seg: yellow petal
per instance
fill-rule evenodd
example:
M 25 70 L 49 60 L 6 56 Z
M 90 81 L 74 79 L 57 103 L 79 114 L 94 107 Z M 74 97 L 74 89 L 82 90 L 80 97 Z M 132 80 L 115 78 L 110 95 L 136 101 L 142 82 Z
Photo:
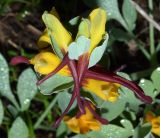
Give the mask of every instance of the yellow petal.
M 78 119 L 76 119 L 76 117 L 71 118 L 67 117 L 64 117 L 64 121 L 72 132 L 76 133 L 80 133 L 80 127 L 78 123 Z
M 34 67 L 35 71 L 41 74 L 48 74 L 54 70 L 61 62 L 61 61 L 57 56 L 50 52 L 42 52 L 40 53 L 30 60 L 30 63 L 34 65 Z M 67 66 L 66 66 L 58 72 L 60 74 L 64 76 L 70 76 L 70 72 Z
M 72 41 L 71 35 L 70 34 L 64 27 L 61 23 L 56 16 L 53 15 L 48 13 L 44 13 L 42 17 L 49 31 L 50 31 L 54 38 L 57 44 L 64 53 L 64 51 L 67 52 L 68 46 Z
M 160 136 L 160 116 L 157 117 L 151 120 L 153 121 L 151 121 L 152 127 L 151 132 L 159 136 Z
M 58 13 L 55 8 L 56 7 L 52 7 L 51 11 L 49 13 L 53 15 L 59 19 L 60 19 L 60 17 Z
M 48 35 L 47 29 L 45 29 L 43 33 L 40 37 L 37 43 L 38 47 L 40 48 L 44 48 L 49 46 L 50 44 L 51 46 L 51 42 L 50 39 Z
M 77 38 L 80 36 L 82 36 L 82 35 L 88 38 L 90 37 L 90 21 L 87 19 L 82 19 L 81 23 L 80 24 L 78 29 Z
M 90 52 L 95 48 L 102 39 L 104 34 L 105 34 L 105 26 L 107 18 L 106 11 L 100 8 L 98 8 L 94 10 L 90 13 L 89 17 L 91 24 L 90 34 L 91 42 Z
M 100 122 L 96 120 L 88 108 L 85 107 L 86 112 L 87 113 L 82 115 L 78 118 L 74 117 L 71 118 L 67 116 L 64 119 L 64 120 L 67 125 L 71 130 L 72 132 L 76 133 L 80 133 L 84 134 L 88 132 L 90 130 L 100 130 L 101 124 Z
M 119 96 L 118 89 L 120 85 L 119 84 L 106 82 L 92 79 L 85 79 L 87 80 L 83 81 L 83 85 L 82 83 L 84 89 L 87 91 L 91 92 L 95 94 L 102 99 L 108 101 L 113 102 L 117 100 Z

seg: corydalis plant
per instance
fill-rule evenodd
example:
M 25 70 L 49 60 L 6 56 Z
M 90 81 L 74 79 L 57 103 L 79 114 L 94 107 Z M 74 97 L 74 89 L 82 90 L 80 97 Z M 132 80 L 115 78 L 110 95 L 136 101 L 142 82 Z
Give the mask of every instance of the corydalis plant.
M 64 27 L 56 16 L 52 14 L 45 12 L 42 17 L 47 29 L 45 30 L 38 43 L 44 48 L 46 45 L 51 44 L 54 53 L 48 52 L 42 52 L 29 61 L 28 59 L 28 63 L 34 65 L 35 71 L 46 75 L 43 79 L 37 82 L 37 86 L 41 84 L 46 80 L 57 73 L 59 73 L 62 75 L 72 76 L 74 81 L 74 86 L 72 96 L 68 105 L 64 112 L 62 114 L 60 118 L 56 121 L 55 126 L 57 126 L 69 110 L 71 107 L 75 99 L 76 99 L 80 111 L 78 116 L 85 114 L 85 110 L 86 102 L 83 102 L 84 98 L 80 97 L 80 88 L 82 87 L 87 88 L 95 93 L 96 95 L 105 100 L 109 100 L 103 92 L 98 89 L 104 85 L 101 84 L 106 83 L 115 88 L 120 87 L 117 85 L 122 85 L 130 89 L 135 93 L 136 97 L 142 101 L 147 103 L 151 103 L 152 99 L 148 96 L 146 96 L 141 88 L 133 82 L 125 79 L 112 72 L 106 72 L 103 68 L 98 66 L 94 66 L 101 58 L 106 48 L 108 39 L 108 35 L 105 31 L 105 26 L 107 18 L 106 13 L 103 9 L 97 8 L 91 12 L 87 19 L 83 19 L 79 25 L 78 32 L 74 42 L 70 34 Z M 107 120 L 97 116 L 96 112 L 93 112 L 92 106 L 88 108 L 96 118 L 103 124 L 109 123 Z M 112 101 L 114 101 L 118 95 L 117 89 L 113 89 L 116 91 L 112 91 L 107 92 L 107 97 L 112 97 Z M 23 63 L 23 57 L 16 57 L 12 59 L 11 63 L 14 64 L 20 63 L 22 61 Z M 26 62 L 26 58 L 24 58 L 25 64 Z M 98 86 L 94 87 L 94 85 Z

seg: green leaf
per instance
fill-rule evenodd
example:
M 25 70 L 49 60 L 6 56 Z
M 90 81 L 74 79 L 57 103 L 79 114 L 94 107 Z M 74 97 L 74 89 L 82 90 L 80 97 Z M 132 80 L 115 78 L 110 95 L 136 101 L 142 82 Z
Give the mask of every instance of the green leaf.
M 39 86 L 40 92 L 45 95 L 50 95 L 54 93 L 56 93 L 65 89 L 66 89 L 70 88 L 73 84 L 73 79 L 72 77 L 62 76 L 58 74 L 56 74 L 54 75 L 45 81 L 40 85 Z
M 13 122 L 11 129 L 10 129 L 8 134 L 8 138 L 28 138 L 29 136 L 28 129 L 24 121 L 19 117 Z
M 14 106 L 10 105 L 8 105 L 7 108 L 8 110 L 14 118 L 16 118 L 19 112 Z
M 111 124 L 107 125 L 104 125 L 102 126 L 100 131 L 96 132 L 90 132 L 89 136 L 90 134 L 90 137 L 88 138 L 92 138 L 93 135 L 94 137 L 95 133 L 99 133 L 96 135 L 100 134 L 99 137 L 101 134 L 101 138 L 103 135 L 103 137 L 108 138 L 127 138 L 133 135 L 133 127 L 130 121 L 123 119 L 122 121 L 121 119 L 121 124 L 125 127 L 121 127 L 116 125 Z M 88 134 L 87 135 L 88 137 Z
M 136 10 L 131 3 L 131 0 L 124 0 L 122 8 L 123 15 L 126 22 L 130 31 L 132 31 L 135 27 L 136 24 L 135 23 L 137 18 L 137 14 Z
M 110 34 L 114 39 L 114 40 L 122 42 L 128 43 L 132 38 L 128 33 L 122 30 L 117 28 L 113 28 L 111 31 L 111 34 Z
M 86 135 L 79 134 L 70 138 L 91 138 L 86 136 L 84 136 Z
M 13 94 L 12 93 L 10 86 L 9 77 L 9 69 L 6 61 L 2 55 L 0 53 L 0 95 L 4 96 L 5 97 L 13 103 L 18 110 L 19 108 L 19 106 Z
M 37 92 L 37 88 L 36 81 L 37 83 L 37 78 L 35 74 L 32 69 L 29 68 L 27 69 L 24 71 L 23 71 L 18 80 L 17 91 L 18 97 L 20 101 L 21 107 L 21 111 L 24 111 L 28 109 L 30 105 L 31 100 L 33 99 Z
M 66 108 L 70 101 L 72 95 L 67 92 L 69 91 L 64 91 L 58 94 L 58 104 L 61 110 L 62 113 Z M 70 109 L 71 110 L 76 107 L 76 101 L 75 101 Z
M 101 7 L 106 10 L 108 18 L 108 20 L 110 19 L 114 19 L 121 23 L 122 26 L 128 30 L 128 27 L 125 22 L 120 12 L 118 7 L 118 3 L 117 0 L 83 0 L 88 6 L 96 8 L 97 7 Z
M 152 81 L 145 79 L 141 79 L 139 84 L 144 91 L 146 95 L 150 96 L 154 99 L 156 95 L 155 95 L 154 91 L 155 89 L 153 84 Z
M 135 129 L 134 133 L 133 138 L 143 138 L 150 132 L 151 128 L 151 124 L 150 123 L 146 123 L 142 125 L 138 125 Z
M 141 104 L 143 103 L 138 99 L 135 97 L 134 92 L 127 88 L 123 86 L 121 86 L 119 90 L 120 93 L 126 103 L 128 103 L 129 108 L 135 111 L 137 111 L 139 107 L 140 103 Z M 128 74 L 120 72 L 117 73 L 117 74 L 129 80 L 131 80 Z
M 56 133 L 56 137 L 58 138 L 64 136 L 62 135 L 66 135 L 67 129 L 67 127 L 65 123 L 64 122 L 63 120 L 58 128 L 57 127 Z
M 108 41 L 109 37 L 107 33 L 106 36 L 104 37 L 106 37 L 102 45 L 99 46 L 95 48 L 94 49 L 91 54 L 89 61 L 89 67 L 88 65 L 89 68 L 93 66 L 99 62 L 103 55 L 107 46 Z
M 1 99 L 0 102 L 0 126 L 3 120 L 4 114 L 4 112 L 3 105 Z
M 86 134 L 87 138 L 104 138 L 106 136 L 104 135 L 103 134 L 98 132 L 99 131 L 91 131 L 91 132 Z
M 68 55 L 70 59 L 73 59 L 78 60 L 79 56 L 83 55 L 85 53 L 89 50 L 90 44 L 90 39 L 86 38 L 88 37 L 83 36 L 79 36 L 77 40 L 75 41 L 77 42 L 72 42 L 69 46 L 68 51 Z
M 107 119 L 107 120 L 111 121 L 117 117 L 124 111 L 126 103 L 120 96 L 119 99 L 116 101 L 112 103 L 113 102 L 105 102 L 101 105 L 100 110 L 101 108 L 102 117 Z
M 160 82 L 159 84 L 160 80 L 160 67 L 159 67 L 154 71 L 153 72 L 151 75 L 151 79 L 153 82 L 154 87 L 159 91 L 160 91 Z

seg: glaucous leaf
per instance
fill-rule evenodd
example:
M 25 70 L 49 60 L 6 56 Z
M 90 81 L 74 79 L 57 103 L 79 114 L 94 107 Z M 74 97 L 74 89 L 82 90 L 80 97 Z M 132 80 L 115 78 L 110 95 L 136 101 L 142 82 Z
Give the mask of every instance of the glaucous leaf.
M 136 127 L 133 135 L 133 138 L 143 138 L 150 132 L 151 128 L 151 124 L 150 123 L 146 123 L 142 125 L 141 124 Z
M 102 45 L 96 47 L 96 49 L 95 47 L 91 53 L 89 61 L 89 67 L 88 65 L 89 68 L 93 66 L 99 62 L 103 55 L 107 46 L 108 41 L 109 37 L 107 33 L 106 36 L 104 37 L 106 37 Z
M 134 92 L 123 86 L 121 86 L 119 90 L 120 93 L 126 103 L 128 104 L 129 108 L 135 111 L 137 111 L 139 107 L 140 103 L 141 105 L 142 103 L 139 99 L 138 100 L 134 94 Z M 127 78 L 125 79 L 131 80 L 128 74 L 121 72 L 116 73 L 122 77 Z
M 151 75 L 151 79 L 153 82 L 154 87 L 159 91 L 160 91 L 160 82 L 159 84 L 160 80 L 160 68 L 159 66 L 156 70 L 155 69 Z
M 100 108 L 101 109 L 102 117 L 107 119 L 107 120 L 111 121 L 121 114 L 124 110 L 125 108 L 126 102 L 122 98 L 121 96 L 118 100 L 112 103 L 113 102 L 103 102 L 103 103 Z
M 39 86 L 40 92 L 45 95 L 50 95 L 54 93 L 56 93 L 65 89 L 70 88 L 73 84 L 73 79 L 72 77 L 62 76 L 58 74 L 56 74 L 54 75 L 45 81 L 41 84 Z
M 13 123 L 10 129 L 8 134 L 8 138 L 28 138 L 29 136 L 28 128 L 27 127 L 24 121 L 19 117 L 13 122 Z
M 3 120 L 4 114 L 4 112 L 3 105 L 1 99 L 0 102 L 0 126 Z
M 12 93 L 10 86 L 9 77 L 9 70 L 8 65 L 5 59 L 2 55 L 1 53 L 0 56 L 0 95 L 1 95 L 5 97 L 13 103 L 18 110 L 19 108 L 19 106 L 13 94 Z
M 37 78 L 35 74 L 32 69 L 28 68 L 29 69 L 24 70 L 20 76 L 18 80 L 17 88 L 17 92 L 21 107 L 21 111 L 24 111 L 28 109 L 30 105 L 31 100 L 33 99 L 37 92 L 37 88 L 36 81 L 37 83 Z
M 88 51 L 90 46 L 90 39 L 86 38 L 88 37 L 83 36 L 79 36 L 76 41 L 77 42 L 72 42 L 69 46 L 68 51 L 68 55 L 70 59 L 73 59 L 78 60 L 79 56 L 80 56 Z
M 122 121 L 121 119 L 121 124 L 125 127 L 121 127 L 116 125 L 111 124 L 107 125 L 104 125 L 102 126 L 100 131 L 94 132 L 90 132 L 90 133 L 89 135 L 92 136 L 88 138 L 92 138 L 93 135 L 95 135 L 95 133 L 100 133 L 101 136 L 108 138 L 127 138 L 133 135 L 133 127 L 130 121 L 123 119 Z M 88 136 L 88 134 L 86 135 Z
M 67 92 L 68 91 L 64 91 L 58 94 L 58 104 L 61 110 L 62 113 L 66 108 L 70 101 L 72 95 Z M 70 109 L 71 110 L 76 107 L 76 101 L 75 101 Z
M 145 79 L 141 79 L 139 84 L 144 91 L 146 95 L 150 96 L 154 99 L 156 95 L 155 95 L 154 91 L 155 89 L 153 84 L 152 81 Z
M 136 10 L 131 3 L 131 0 L 124 0 L 122 8 L 123 16 L 125 20 L 127 25 L 128 25 L 129 30 L 132 31 L 135 27 L 136 24 L 135 23 L 137 18 L 137 14 Z

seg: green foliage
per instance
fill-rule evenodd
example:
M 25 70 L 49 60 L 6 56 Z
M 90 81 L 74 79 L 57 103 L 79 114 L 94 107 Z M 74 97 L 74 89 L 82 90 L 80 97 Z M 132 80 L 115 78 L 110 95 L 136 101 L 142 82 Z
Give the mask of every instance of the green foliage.
M 36 87 L 37 78 L 34 72 L 29 68 L 30 69 L 25 69 L 27 70 L 23 71 L 18 80 L 17 91 L 18 96 L 20 101 L 21 107 L 21 111 L 24 111 L 28 109 L 30 105 L 31 100 L 34 98 L 37 92 L 37 85 Z
M 69 46 L 68 51 L 68 55 L 70 59 L 74 59 L 78 60 L 79 57 L 83 54 L 89 50 L 90 46 L 90 39 L 89 39 L 84 36 L 79 36 L 76 41 L 77 42 L 72 42 Z
M 0 102 L 0 125 L 2 123 L 4 115 L 4 110 L 3 105 L 1 99 Z
M 41 84 L 39 86 L 40 92 L 45 95 L 50 95 L 54 93 L 56 93 L 65 89 L 67 89 L 71 87 L 72 85 L 73 87 L 73 78 L 71 77 L 66 77 L 68 76 L 65 77 L 58 74 L 56 74 L 54 75 L 45 81 Z
M 134 7 L 132 6 L 131 1 L 132 0 L 124 0 L 122 8 L 123 15 L 129 30 L 132 31 L 133 31 L 135 27 L 135 23 L 137 18 L 137 13 Z
M 19 108 L 19 106 L 12 92 L 10 87 L 9 76 L 9 69 L 6 61 L 2 55 L 0 53 L 0 95 L 4 96 L 5 97 L 11 101 L 16 107 L 17 108 Z
M 19 117 L 13 122 L 12 126 L 9 131 L 8 138 L 28 138 L 29 134 L 28 129 L 24 121 Z
M 99 46 L 95 48 L 94 48 L 91 54 L 89 62 L 89 67 L 91 67 L 98 63 L 102 57 L 106 49 L 109 37 L 107 33 L 105 36 L 106 37 L 103 43 L 101 43 L 103 44 Z

